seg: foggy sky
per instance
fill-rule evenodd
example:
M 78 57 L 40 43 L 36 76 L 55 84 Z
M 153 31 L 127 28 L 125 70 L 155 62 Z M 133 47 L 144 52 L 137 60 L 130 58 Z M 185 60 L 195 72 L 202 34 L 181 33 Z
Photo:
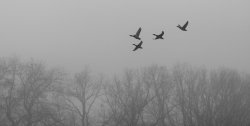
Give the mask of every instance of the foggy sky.
M 242 71 L 250 72 L 250 15 L 249 0 L 0 0 L 0 57 L 16 55 L 23 59 L 33 58 L 43 61 L 47 64 L 53 66 L 60 66 L 70 71 L 76 72 L 88 65 L 98 72 L 118 72 L 126 68 L 135 68 L 155 64 L 170 66 L 178 62 L 186 62 L 196 66 L 204 65 L 208 67 L 216 67 L 223 66 L 228 67 Z M 140 42 L 129 36 L 135 33 L 139 27 L 142 27 L 141 37 L 143 41 L 143 49 L 133 52 L 134 45 Z M 153 33 L 158 34 L 163 30 L 165 31 L 164 40 L 153 40 Z M 183 25 L 188 19 L 190 23 L 185 33 L 176 27 L 178 24 Z

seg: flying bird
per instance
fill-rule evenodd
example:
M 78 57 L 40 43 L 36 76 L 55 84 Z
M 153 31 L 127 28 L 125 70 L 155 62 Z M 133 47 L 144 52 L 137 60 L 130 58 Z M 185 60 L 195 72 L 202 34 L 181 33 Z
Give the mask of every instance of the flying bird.
M 161 33 L 161 34 L 158 35 L 154 34 L 152 35 L 156 36 L 154 40 L 159 39 L 165 39 L 163 38 L 164 32 L 163 30 Z
M 133 44 L 135 47 L 133 51 L 135 51 L 140 48 L 141 49 L 143 48 L 141 46 L 143 42 L 141 41 L 138 45 L 134 44 Z
M 130 35 L 130 36 L 135 38 L 136 39 L 141 40 L 141 38 L 139 37 L 141 30 L 141 26 L 136 33 L 135 35 Z
M 187 31 L 186 28 L 189 22 L 188 21 L 182 26 L 178 25 L 177 27 L 181 29 L 183 31 Z

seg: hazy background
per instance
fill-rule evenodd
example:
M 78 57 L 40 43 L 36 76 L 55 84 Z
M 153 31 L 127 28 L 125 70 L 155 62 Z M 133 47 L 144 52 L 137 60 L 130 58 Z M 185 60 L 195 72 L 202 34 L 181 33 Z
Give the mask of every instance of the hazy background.
M 250 71 L 250 15 L 249 0 L 0 0 L 0 57 L 15 55 L 21 57 L 21 59 L 30 59 L 31 57 L 42 61 L 51 66 L 60 66 L 72 72 L 79 71 L 87 64 L 95 71 L 107 73 L 119 72 L 123 69 L 154 64 L 166 65 L 170 66 L 178 62 L 186 62 L 195 65 L 204 65 L 208 67 L 212 67 L 224 66 L 248 72 Z M 142 46 L 144 49 L 133 52 L 133 44 L 140 42 L 128 35 L 135 33 L 139 27 L 142 27 L 141 37 L 144 42 Z M 163 30 L 165 31 L 164 40 L 153 41 L 153 33 L 159 34 Z M 179 24 L 183 25 L 189 19 L 188 32 L 181 32 L 176 26 Z

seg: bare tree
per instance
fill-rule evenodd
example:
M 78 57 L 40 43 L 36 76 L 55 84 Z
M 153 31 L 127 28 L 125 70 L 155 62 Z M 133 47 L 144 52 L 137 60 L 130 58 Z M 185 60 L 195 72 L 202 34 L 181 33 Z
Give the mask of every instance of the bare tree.
M 22 118 L 21 113 L 18 111 L 21 109 L 20 104 L 20 98 L 17 92 L 19 88 L 18 86 L 17 77 L 16 77 L 19 70 L 19 67 L 20 63 L 18 58 L 16 57 L 11 57 L 9 58 L 3 58 L 2 57 L 0 66 L 1 68 L 1 85 L 4 90 L 2 94 L 1 93 L 1 98 L 3 102 L 1 105 L 2 109 L 4 110 L 3 113 L 5 113 L 5 116 L 11 126 L 18 126 Z
M 249 121 L 245 121 L 249 119 L 249 110 L 247 107 L 249 104 L 249 100 L 246 95 L 248 94 L 247 89 L 249 92 L 249 81 L 241 77 L 239 73 L 233 70 L 223 68 L 215 70 L 207 74 L 207 71 L 204 69 L 195 69 L 189 66 L 185 65 L 179 65 L 175 67 L 173 72 L 174 80 L 176 87 L 177 94 L 176 95 L 176 101 L 179 107 L 179 111 L 181 112 L 181 118 L 183 126 L 219 126 L 229 126 L 240 125 L 245 126 L 249 124 Z
M 176 86 L 176 102 L 178 105 L 181 115 L 182 124 L 185 126 L 198 126 L 203 125 L 205 126 L 204 120 L 205 118 L 203 117 L 206 117 L 206 119 L 209 119 L 210 115 L 208 116 L 209 112 L 208 109 L 210 100 L 207 94 L 208 81 L 207 78 L 206 70 L 204 69 L 193 68 L 189 65 L 185 64 L 179 64 L 174 67 L 173 74 L 174 83 Z
M 92 78 L 89 68 L 85 68 L 82 72 L 75 74 L 74 82 L 70 85 L 70 87 L 65 93 L 64 97 L 66 101 L 68 107 L 67 108 L 71 111 L 75 113 L 80 117 L 81 125 L 84 126 L 89 126 L 90 124 L 89 119 L 91 110 L 95 102 L 100 95 L 101 88 L 103 79 L 101 76 L 98 80 L 98 78 Z
M 106 91 L 106 101 L 110 111 L 109 112 L 109 116 L 111 117 L 112 121 L 110 125 L 117 125 L 124 126 L 122 125 L 133 126 L 137 126 L 139 121 L 143 115 L 143 113 L 144 109 L 149 102 L 152 98 L 150 95 L 149 85 L 148 85 L 142 81 L 142 74 L 141 76 L 139 72 L 131 71 L 133 70 L 129 70 L 125 72 L 125 74 L 123 80 L 121 80 L 117 78 L 114 79 L 114 83 L 110 85 L 109 86 Z
M 214 117 L 212 121 L 213 125 L 232 126 L 236 125 L 240 125 L 244 126 L 249 124 L 249 121 L 245 121 L 249 119 L 249 99 L 245 97 L 248 94 L 249 90 L 249 83 L 245 79 L 241 77 L 239 73 L 233 70 L 222 68 L 211 73 L 211 83 L 210 83 L 212 102 L 213 117 Z
M 23 119 L 22 123 L 27 126 L 31 126 L 40 122 L 44 119 L 47 118 L 50 113 L 46 106 L 48 106 L 48 101 L 47 97 L 51 90 L 51 86 L 52 88 L 54 83 L 55 84 L 61 79 L 58 75 L 57 71 L 52 69 L 53 70 L 47 70 L 43 64 L 34 62 L 35 61 L 32 61 L 27 63 L 21 64 L 20 69 L 18 73 L 18 77 L 20 81 L 20 89 L 18 92 L 22 101 L 22 105 L 23 109 L 18 111 L 22 111 L 23 115 Z
M 173 93 L 171 92 L 173 88 L 172 78 L 166 67 L 162 67 L 155 65 L 149 67 L 144 69 L 144 75 L 143 80 L 146 84 L 151 86 L 150 90 L 152 90 L 152 96 L 154 96 L 154 99 L 150 102 L 148 108 L 147 106 L 147 111 L 146 113 L 154 117 L 154 121 L 153 125 L 163 126 L 168 125 L 174 125 L 174 121 L 171 114 L 173 111 L 175 107 L 171 100 L 172 100 Z
M 41 63 L 33 61 L 27 62 L 21 62 L 17 57 L 11 58 L 0 58 L 0 125 L 8 126 L 87 126 L 94 125 L 94 120 L 101 120 L 101 126 L 138 126 L 142 125 L 159 126 L 177 126 L 181 125 L 186 126 L 250 126 L 250 75 L 244 74 L 231 69 L 223 68 L 217 69 L 210 71 L 204 68 L 196 68 L 186 64 L 177 64 L 171 71 L 165 67 L 156 65 L 137 70 L 126 70 L 122 76 L 117 76 L 111 81 L 104 86 L 104 78 L 101 76 L 93 76 L 87 67 L 82 72 L 75 74 L 73 80 L 66 78 L 63 72 L 58 69 L 48 69 Z M 96 109 L 101 105 L 101 109 Z M 100 116 L 95 115 L 100 114 Z

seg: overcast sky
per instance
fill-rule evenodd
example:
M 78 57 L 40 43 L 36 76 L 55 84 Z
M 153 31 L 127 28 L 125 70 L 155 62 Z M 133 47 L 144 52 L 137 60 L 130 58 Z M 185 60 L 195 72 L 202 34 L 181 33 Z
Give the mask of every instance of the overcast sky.
M 228 67 L 242 71 L 250 71 L 250 0 L 0 0 L 0 57 L 16 55 L 23 59 L 27 59 L 32 58 L 43 61 L 47 64 L 53 66 L 60 66 L 70 71 L 78 71 L 86 65 L 90 66 L 95 70 L 101 72 L 118 72 L 126 68 L 135 68 L 155 64 L 171 66 L 178 62 L 185 62 L 197 66 L 217 67 L 222 66 Z M 144 43 L 141 50 L 133 51 L 134 46 L 131 44 L 136 44 L 140 42 L 129 36 L 135 33 L 139 27 L 142 27 L 141 37 Z M 153 33 L 158 34 L 163 30 L 165 31 L 164 40 L 153 40 Z M 189 22 L 188 31 L 184 32 L 175 27 L 179 24 L 183 25 L 188 20 Z

